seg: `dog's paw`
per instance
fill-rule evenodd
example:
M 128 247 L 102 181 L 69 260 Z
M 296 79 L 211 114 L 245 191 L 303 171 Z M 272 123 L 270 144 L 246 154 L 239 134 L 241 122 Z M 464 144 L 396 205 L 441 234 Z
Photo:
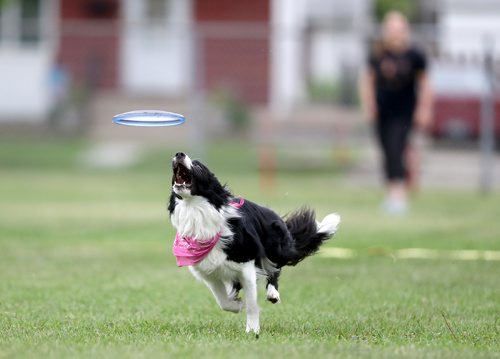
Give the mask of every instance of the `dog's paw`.
M 272 303 L 274 304 L 280 302 L 280 295 L 277 289 L 271 284 L 269 284 L 267 288 L 267 300 Z
M 260 331 L 259 318 L 257 314 L 257 316 L 249 315 L 248 317 L 247 315 L 246 333 L 254 333 L 258 339 L 258 336 Z

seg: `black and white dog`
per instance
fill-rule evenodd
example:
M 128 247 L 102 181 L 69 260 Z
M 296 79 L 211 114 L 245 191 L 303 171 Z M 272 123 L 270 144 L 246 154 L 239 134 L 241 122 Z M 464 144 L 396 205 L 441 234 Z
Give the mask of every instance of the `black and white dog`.
M 279 303 L 278 280 L 281 268 L 286 265 L 295 265 L 318 250 L 321 244 L 335 233 L 341 218 L 336 214 L 331 214 L 325 217 L 322 222 L 316 222 L 314 212 L 308 209 L 301 209 L 283 219 L 270 209 L 241 198 L 235 198 L 205 165 L 196 160 L 192 161 L 185 153 L 177 153 L 173 159 L 172 191 L 168 208 L 172 224 L 177 230 L 173 251 L 179 266 L 188 266 L 193 275 L 204 282 L 212 292 L 219 306 L 225 311 L 240 312 L 244 305 L 238 296 L 240 289 L 244 289 L 247 315 L 246 331 L 258 334 L 260 329 L 257 296 L 257 276 L 267 277 L 267 299 L 272 303 Z

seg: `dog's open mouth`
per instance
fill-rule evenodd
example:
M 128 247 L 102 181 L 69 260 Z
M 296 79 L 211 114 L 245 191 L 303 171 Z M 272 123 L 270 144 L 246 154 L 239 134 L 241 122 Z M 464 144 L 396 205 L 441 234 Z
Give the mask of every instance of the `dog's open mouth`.
M 182 186 L 186 187 L 190 187 L 192 182 L 192 176 L 190 170 L 185 166 L 181 163 L 177 163 L 174 168 L 174 178 L 175 186 L 181 187 Z

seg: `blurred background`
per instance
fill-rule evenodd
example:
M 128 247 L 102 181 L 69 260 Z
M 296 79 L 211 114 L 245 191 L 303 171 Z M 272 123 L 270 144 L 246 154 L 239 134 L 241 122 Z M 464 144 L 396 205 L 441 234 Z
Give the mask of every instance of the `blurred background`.
M 495 138 L 500 136 L 500 2 L 493 0 L 355 0 L 347 2 L 334 0 L 209 0 L 2 0 L 0 10 L 0 140 L 19 144 L 22 139 L 33 139 L 85 144 L 80 164 L 101 167 L 128 167 L 140 160 L 140 154 L 152 147 L 185 150 L 203 158 L 210 146 L 227 140 L 255 149 L 255 171 L 259 168 L 263 187 L 272 188 L 274 172 L 279 169 L 310 170 L 337 169 L 352 183 L 380 185 L 379 162 L 369 127 L 363 120 L 359 107 L 357 88 L 358 76 L 365 65 L 370 44 L 379 32 L 379 21 L 388 10 L 399 9 L 412 21 L 413 41 L 425 50 L 430 60 L 430 70 L 435 96 L 433 124 L 427 136 L 417 136 L 416 142 L 421 151 L 422 185 L 489 190 L 499 186 L 499 157 L 493 150 Z M 161 109 L 186 114 L 186 126 L 164 129 L 132 129 L 113 125 L 110 120 L 114 114 L 137 109 Z M 4 147 L 3 162 L 15 162 Z M 20 153 L 14 144 L 11 152 Z
M 241 347 L 243 356 L 314 357 L 350 356 L 411 357 L 498 357 L 500 244 L 500 158 L 497 145 L 500 132 L 500 0 L 0 0 L 0 334 L 0 357 L 125 357 L 158 357 L 173 352 L 175 357 L 235 357 L 230 348 Z M 342 215 L 340 230 L 316 256 L 282 273 L 283 305 L 276 308 L 263 303 L 264 333 L 258 346 L 240 335 L 244 318 L 220 312 L 205 287 L 176 265 L 170 249 L 175 235 L 165 207 L 171 192 L 171 159 L 178 150 L 202 159 L 235 194 L 270 207 L 283 215 L 304 204 L 315 209 L 319 218 L 334 211 Z M 412 193 L 407 216 L 388 216 L 382 209 L 384 183 L 374 131 L 362 114 L 357 87 L 372 41 L 380 35 L 380 21 L 388 10 L 399 10 L 410 18 L 414 43 L 426 51 L 434 96 L 434 120 L 427 133 L 414 133 L 413 146 L 419 154 L 419 191 Z M 174 127 L 144 128 L 113 125 L 113 115 L 137 109 L 159 109 L 185 114 L 186 124 Z

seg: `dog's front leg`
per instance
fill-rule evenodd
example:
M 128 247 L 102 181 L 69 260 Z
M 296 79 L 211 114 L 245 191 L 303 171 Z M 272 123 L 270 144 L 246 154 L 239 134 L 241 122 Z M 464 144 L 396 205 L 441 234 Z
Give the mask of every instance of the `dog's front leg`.
M 243 302 L 240 300 L 236 300 L 228 295 L 225 285 L 223 281 L 217 278 L 203 278 L 205 283 L 209 288 L 213 294 L 217 302 L 221 309 L 232 312 L 236 313 L 240 312 L 243 306 Z
M 252 332 L 258 335 L 260 330 L 259 317 L 259 309 L 257 299 L 257 292 L 256 271 L 254 261 L 251 261 L 244 264 L 243 267 L 240 280 L 245 293 L 247 315 L 246 332 Z

